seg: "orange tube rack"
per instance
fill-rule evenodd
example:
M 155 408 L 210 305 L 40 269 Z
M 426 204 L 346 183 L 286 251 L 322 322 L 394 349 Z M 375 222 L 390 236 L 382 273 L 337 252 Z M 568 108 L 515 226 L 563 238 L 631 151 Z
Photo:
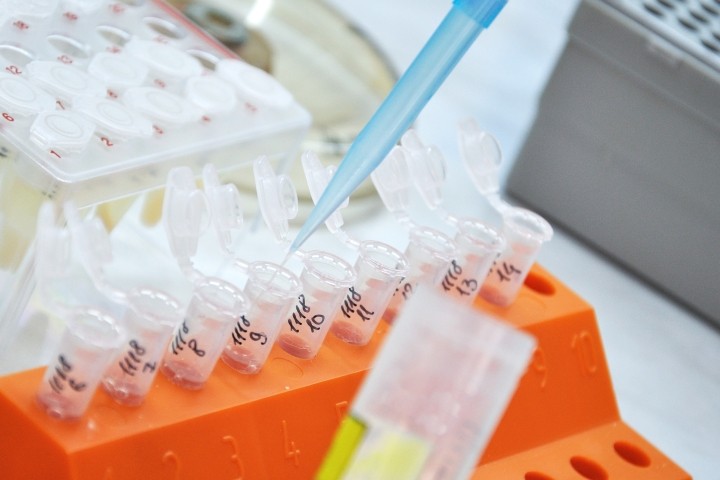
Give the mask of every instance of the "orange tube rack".
M 59 421 L 45 415 L 33 400 L 44 370 L 36 369 L 0 377 L 0 471 L 5 479 L 210 479 L 311 479 L 328 450 L 332 438 L 388 329 L 383 323 L 370 345 L 361 348 L 349 346 L 329 336 L 316 359 L 305 362 L 274 348 L 264 369 L 256 376 L 240 375 L 220 362 L 203 391 L 187 391 L 172 385 L 160 375 L 144 404 L 135 408 L 119 406 L 100 390 L 86 413 L 78 422 Z M 618 479 L 688 480 L 690 476 L 629 427 L 620 418 L 593 310 L 590 306 L 541 267 L 534 266 L 516 302 L 509 308 L 495 308 L 479 299 L 476 306 L 537 336 L 539 344 L 531 363 L 472 478 L 510 478 L 527 480 Z

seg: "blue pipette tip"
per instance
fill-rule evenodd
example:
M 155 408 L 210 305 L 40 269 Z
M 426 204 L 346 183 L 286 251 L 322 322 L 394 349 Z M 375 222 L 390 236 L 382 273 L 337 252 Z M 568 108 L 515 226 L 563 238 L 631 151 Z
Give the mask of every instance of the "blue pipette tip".
M 382 161 L 400 137 L 409 127 L 483 29 L 488 27 L 506 4 L 508 0 L 453 0 L 453 7 L 366 125 L 354 141 L 321 197 L 291 244 L 289 251 L 295 253 L 304 242 L 335 210 Z
M 484 28 L 488 28 L 503 8 L 507 3 L 507 0 L 453 0 L 453 6 L 459 8 Z

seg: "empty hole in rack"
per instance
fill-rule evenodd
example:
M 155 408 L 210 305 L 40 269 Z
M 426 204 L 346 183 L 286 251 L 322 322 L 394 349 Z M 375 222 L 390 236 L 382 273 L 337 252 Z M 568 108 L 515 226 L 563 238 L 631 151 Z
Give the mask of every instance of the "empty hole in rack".
M 54 47 L 61 52 L 76 58 L 86 58 L 90 56 L 91 49 L 88 45 L 74 38 L 60 34 L 52 34 L 47 36 L 47 41 Z
M 687 29 L 693 31 L 697 31 L 698 27 L 697 26 L 692 20 L 685 18 L 680 18 L 678 20 L 681 25 Z
M 608 480 L 608 473 L 597 463 L 585 457 L 579 456 L 575 456 L 570 459 L 570 463 L 574 470 L 583 477 L 589 480 Z
M 106 40 L 112 44 L 118 46 L 122 46 L 126 44 L 131 38 L 131 34 L 128 32 L 118 27 L 110 25 L 99 25 L 96 29 L 99 34 Z
M 199 61 L 203 67 L 209 70 L 214 71 L 217 64 L 220 60 L 220 58 L 213 54 L 209 52 L 203 50 L 197 49 L 191 49 L 186 52 Z
M 16 45 L 10 44 L 0 44 L 0 56 L 14 65 L 21 68 L 34 59 L 34 55 L 29 51 Z
M 720 46 L 717 44 L 709 40 L 702 40 L 701 42 L 704 47 L 713 52 L 716 53 L 720 54 Z
M 531 271 L 527 276 L 524 282 L 525 286 L 529 288 L 534 291 L 543 295 L 553 295 L 555 292 L 555 288 L 553 284 L 547 279 L 541 275 L 535 273 Z
M 176 39 L 184 38 L 188 33 L 178 25 L 169 20 L 158 17 L 150 16 L 143 19 L 144 23 L 157 33 L 169 38 Z
M 612 445 L 615 451 L 622 459 L 631 464 L 640 467 L 648 467 L 651 463 L 650 457 L 640 448 L 630 443 L 622 441 L 617 441 Z
M 690 14 L 693 18 L 702 23 L 708 23 L 709 19 L 705 16 L 703 12 L 695 10 L 690 10 Z
M 708 13 L 715 16 L 720 15 L 720 11 L 717 6 L 714 5 L 710 2 L 713 0 L 705 0 L 700 3 L 702 8 Z
M 529 472 L 527 472 L 524 476 L 524 480 L 555 480 L 551 477 L 545 474 L 539 472 L 533 471 Z
M 646 10 L 652 14 L 656 16 L 660 17 L 664 16 L 664 12 L 654 4 L 649 2 L 645 2 L 643 5 Z

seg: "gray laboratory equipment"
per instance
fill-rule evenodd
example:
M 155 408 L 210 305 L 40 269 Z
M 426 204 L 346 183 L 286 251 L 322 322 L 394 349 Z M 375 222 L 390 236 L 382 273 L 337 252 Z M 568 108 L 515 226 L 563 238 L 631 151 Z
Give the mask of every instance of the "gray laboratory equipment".
M 508 178 L 507 189 L 512 196 L 528 204 L 701 315 L 720 324 L 720 296 L 717 289 L 720 276 L 720 72 L 720 0 L 583 0 L 570 25 L 567 45 L 543 93 L 535 122 Z

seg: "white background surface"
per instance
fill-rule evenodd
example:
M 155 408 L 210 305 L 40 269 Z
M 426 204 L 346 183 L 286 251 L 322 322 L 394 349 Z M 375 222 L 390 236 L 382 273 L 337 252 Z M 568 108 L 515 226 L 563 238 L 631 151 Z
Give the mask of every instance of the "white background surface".
M 591 304 L 595 309 L 622 417 L 632 427 L 698 480 L 720 479 L 720 332 L 706 323 L 557 228 L 555 237 L 541 252 L 539 262 Z M 500 140 L 505 154 L 504 173 L 508 171 L 533 120 L 539 97 L 565 42 L 567 26 L 577 5 L 578 0 L 511 0 L 488 31 L 483 33 L 418 119 L 417 128 L 425 142 L 437 145 L 445 154 L 450 166 L 446 203 L 448 209 L 467 207 L 465 199 L 474 192 L 459 166 L 455 141 L 457 122 L 467 117 L 473 117 Z M 331 0 L 332 4 L 354 21 L 382 48 L 399 71 L 403 71 L 449 9 L 450 0 Z

